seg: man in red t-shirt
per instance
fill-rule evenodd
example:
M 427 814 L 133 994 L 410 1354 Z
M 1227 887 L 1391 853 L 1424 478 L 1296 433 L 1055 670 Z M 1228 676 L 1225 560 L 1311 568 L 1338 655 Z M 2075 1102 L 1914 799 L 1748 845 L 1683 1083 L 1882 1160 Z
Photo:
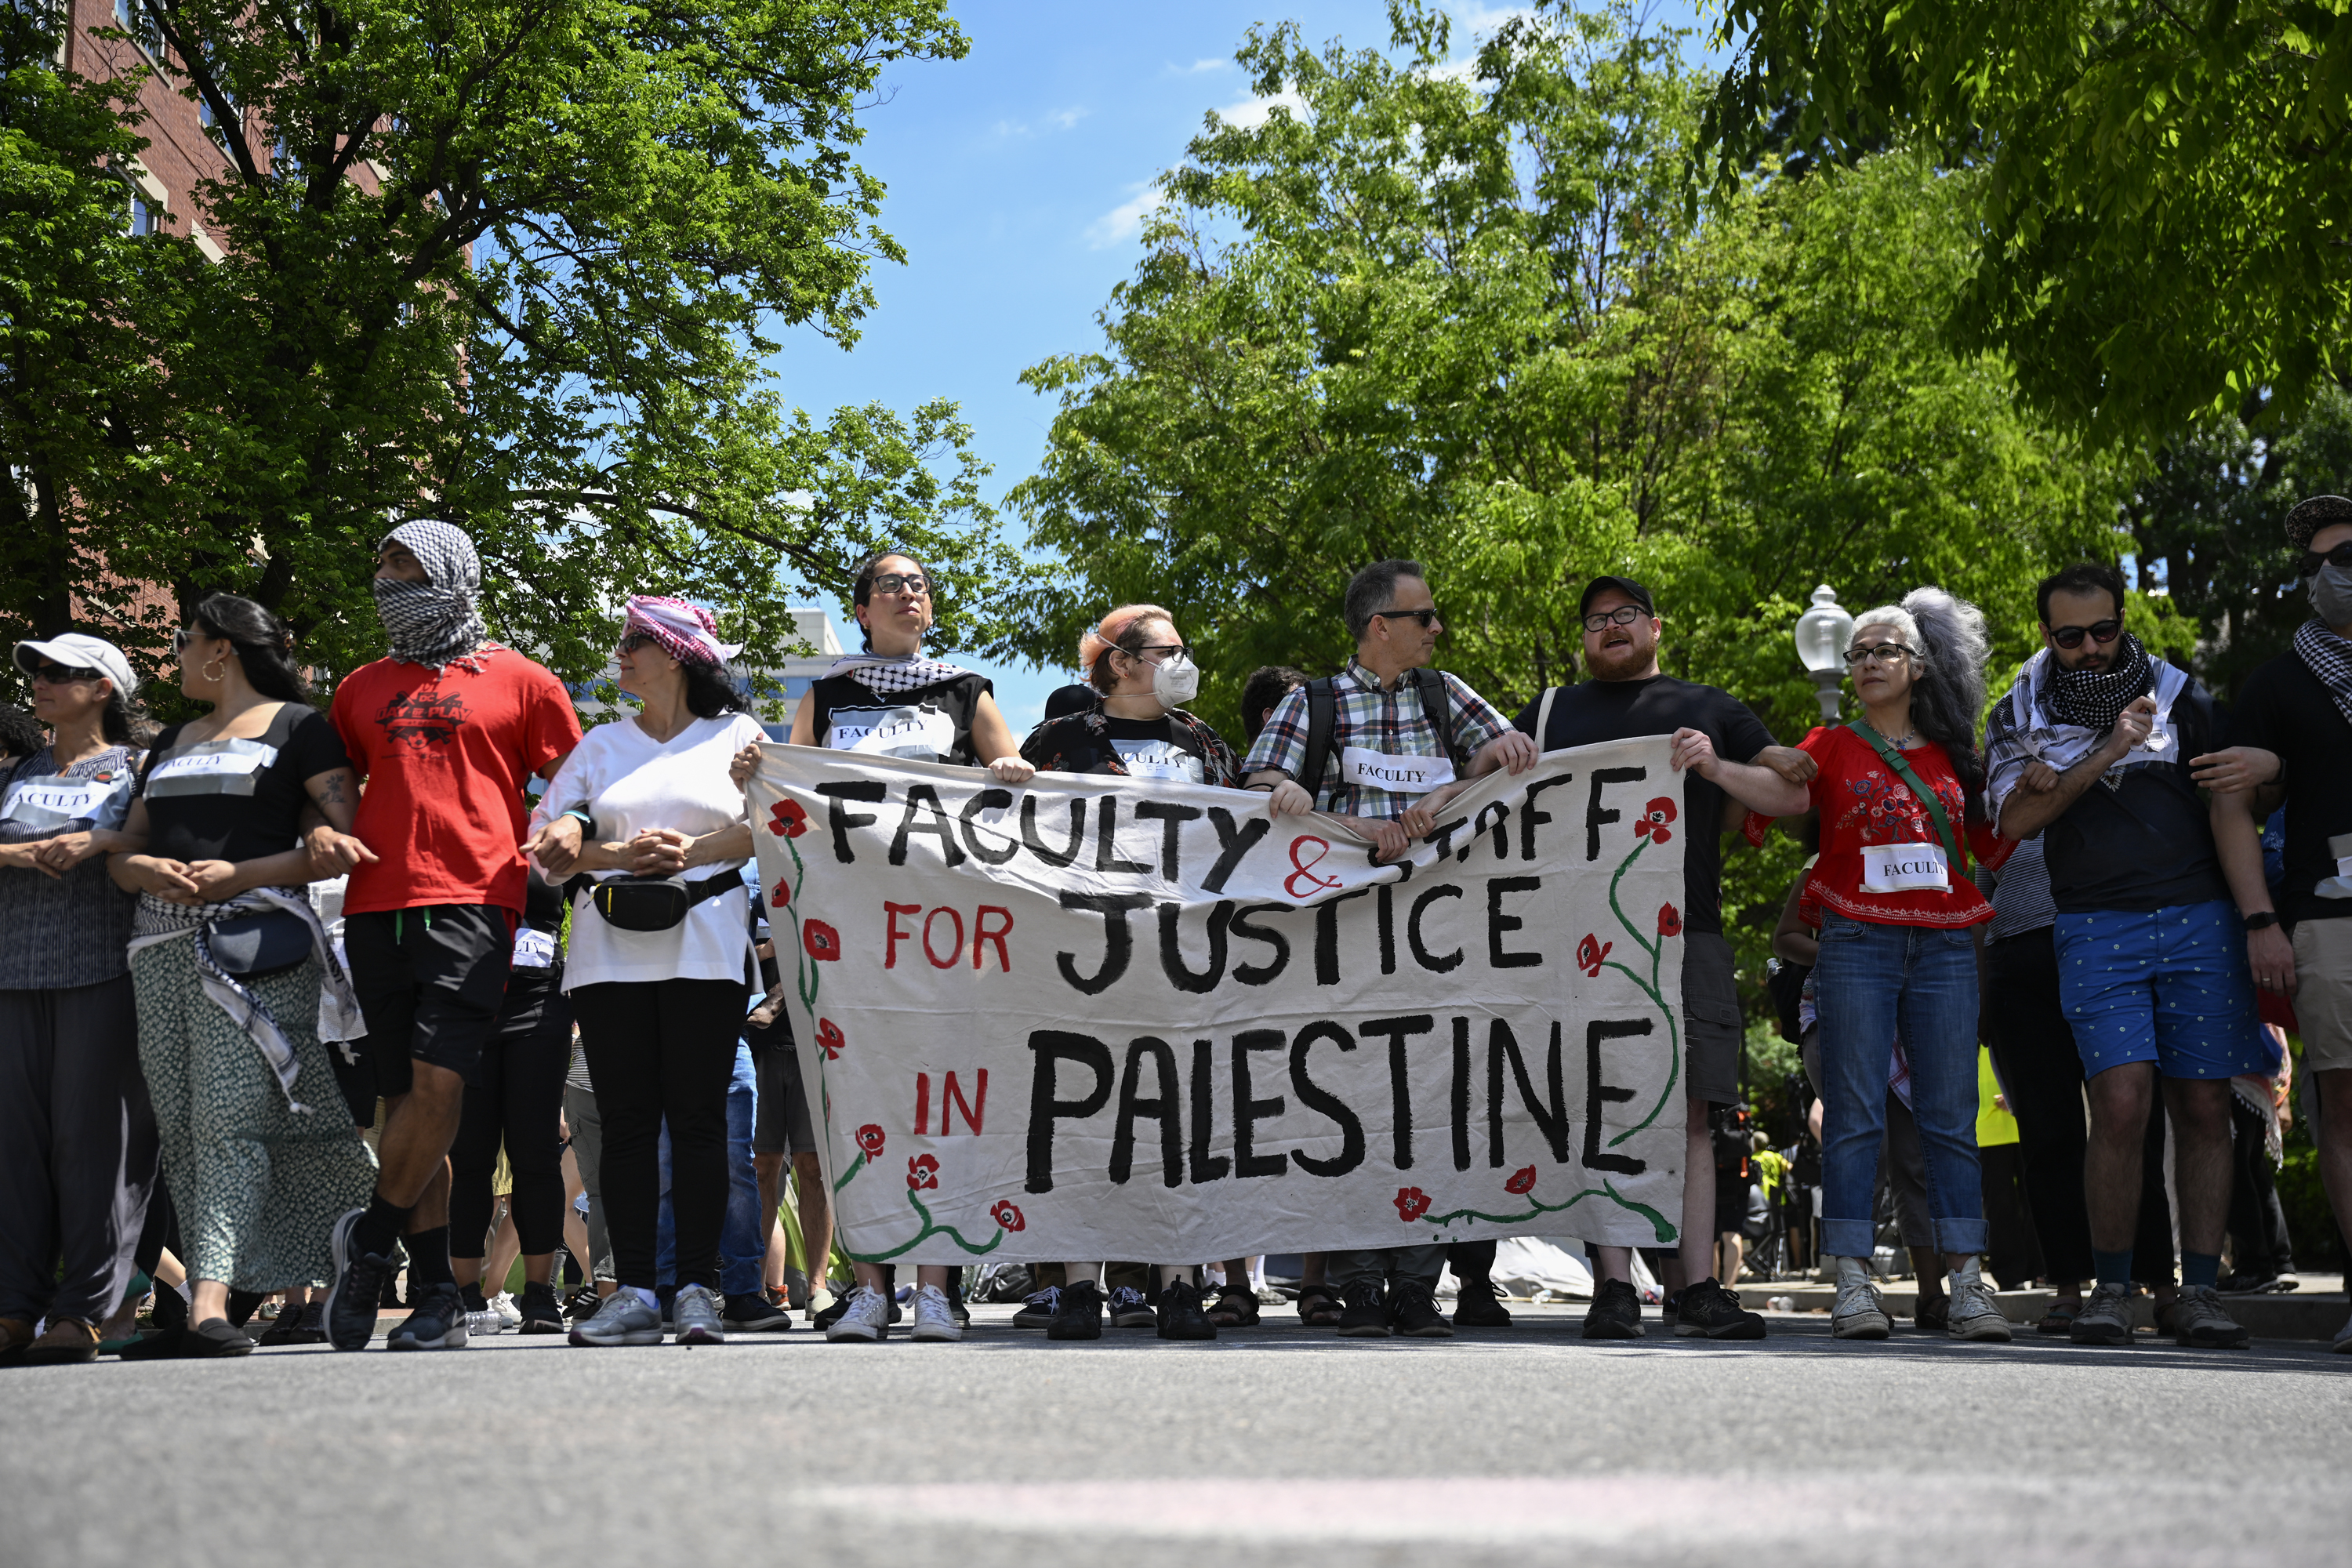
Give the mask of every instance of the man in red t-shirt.
M 409 1317 L 388 1336 L 391 1349 L 457 1348 L 466 1343 L 466 1310 L 449 1266 L 447 1152 L 458 1126 L 466 1085 L 497 1022 L 525 894 L 526 784 L 532 773 L 550 778 L 582 737 L 576 715 L 563 685 L 545 668 L 490 640 L 477 605 L 481 570 L 470 538 L 451 524 L 417 521 L 397 527 L 382 543 L 373 590 L 391 640 L 391 655 L 352 672 L 337 687 L 330 716 L 365 784 L 352 836 L 322 828 L 311 834 L 312 857 L 349 870 L 343 933 L 352 983 L 368 1026 L 366 1050 L 387 1110 L 378 1184 L 371 1205 L 341 1216 L 331 1235 L 336 1277 L 327 1302 L 328 1334 L 339 1350 L 362 1349 L 372 1336 L 396 1238 L 404 1238 L 410 1259 Z

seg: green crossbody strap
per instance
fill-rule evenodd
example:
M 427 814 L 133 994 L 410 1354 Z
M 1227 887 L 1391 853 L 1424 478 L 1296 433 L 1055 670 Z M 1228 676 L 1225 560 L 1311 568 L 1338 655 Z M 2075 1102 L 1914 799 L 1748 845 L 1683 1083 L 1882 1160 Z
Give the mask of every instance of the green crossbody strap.
M 1854 721 L 1845 727 L 1870 744 L 1930 813 L 1953 875 L 1959 874 L 1962 864 L 1948 816 L 1937 795 L 1924 784 L 1899 752 L 1866 721 Z

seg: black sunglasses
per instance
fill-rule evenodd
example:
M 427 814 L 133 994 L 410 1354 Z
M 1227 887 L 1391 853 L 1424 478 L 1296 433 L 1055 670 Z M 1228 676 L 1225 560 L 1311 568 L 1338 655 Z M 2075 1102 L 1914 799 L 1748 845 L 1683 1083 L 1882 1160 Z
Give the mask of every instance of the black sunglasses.
M 1434 608 L 1423 609 L 1373 612 L 1374 618 L 1408 618 L 1416 621 L 1422 628 L 1427 629 L 1437 617 L 1438 612 Z
M 84 667 L 66 667 L 47 660 L 36 665 L 31 674 L 33 679 L 52 684 L 60 684 L 97 680 L 107 678 L 101 670 Z
M 2324 566 L 2332 564 L 2341 570 L 2352 571 L 2352 539 L 2339 543 L 2325 553 L 2308 550 L 2302 553 L 2298 570 L 2299 576 L 2306 579 L 2316 575 Z
M 2123 631 L 2122 622 L 2116 619 L 2107 619 L 2094 624 L 2087 627 L 2069 626 L 2052 629 L 2049 634 L 2053 643 L 2061 648 L 2071 650 L 2080 647 L 2086 636 L 2102 646 L 2114 642 Z

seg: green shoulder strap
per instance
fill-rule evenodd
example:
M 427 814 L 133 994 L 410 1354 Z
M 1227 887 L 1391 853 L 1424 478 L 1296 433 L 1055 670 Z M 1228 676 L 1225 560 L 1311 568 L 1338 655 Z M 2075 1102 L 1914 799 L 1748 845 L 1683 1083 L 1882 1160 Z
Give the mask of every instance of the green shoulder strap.
M 1846 728 L 1869 743 L 1931 814 L 1952 875 L 1959 875 L 1962 863 L 1946 811 L 1937 795 L 1924 784 L 1900 752 L 1864 720 L 1847 724 Z

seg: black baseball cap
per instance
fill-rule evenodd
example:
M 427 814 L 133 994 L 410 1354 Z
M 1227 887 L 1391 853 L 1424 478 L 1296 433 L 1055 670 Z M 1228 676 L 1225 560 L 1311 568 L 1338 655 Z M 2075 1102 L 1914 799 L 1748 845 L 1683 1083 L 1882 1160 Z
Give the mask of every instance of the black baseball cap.
M 1583 590 L 1580 602 L 1579 617 L 1588 613 L 1592 601 L 1604 591 L 1614 589 L 1632 598 L 1643 611 L 1654 618 L 1656 615 L 1654 601 L 1649 590 L 1637 581 L 1620 575 L 1605 575 L 1594 578 Z
M 2352 521 L 2352 500 L 2331 494 L 2310 497 L 2292 509 L 2285 519 L 2285 531 L 2290 549 L 2307 552 L 2315 534 L 2322 528 Z

